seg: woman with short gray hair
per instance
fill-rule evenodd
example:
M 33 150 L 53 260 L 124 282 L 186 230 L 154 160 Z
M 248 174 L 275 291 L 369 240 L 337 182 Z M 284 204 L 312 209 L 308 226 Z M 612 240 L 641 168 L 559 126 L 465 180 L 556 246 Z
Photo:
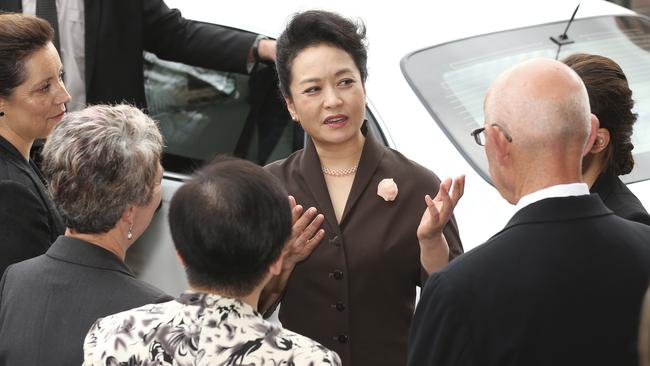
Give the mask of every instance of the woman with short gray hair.
M 126 251 L 146 229 L 161 199 L 162 168 L 160 164 L 163 140 L 155 121 L 136 108 L 128 105 L 97 105 L 66 115 L 49 137 L 43 151 L 43 170 L 50 183 L 49 188 L 53 200 L 60 210 L 67 228 L 66 233 L 55 241 L 45 255 L 11 266 L 7 270 L 0 299 L 0 338 L 8 340 L 0 349 L 0 355 L 11 364 L 82 364 L 82 346 L 85 334 L 97 318 L 146 304 L 172 300 L 169 296 L 150 285 L 136 279 L 124 262 Z M 34 314 L 47 314 L 35 318 Z

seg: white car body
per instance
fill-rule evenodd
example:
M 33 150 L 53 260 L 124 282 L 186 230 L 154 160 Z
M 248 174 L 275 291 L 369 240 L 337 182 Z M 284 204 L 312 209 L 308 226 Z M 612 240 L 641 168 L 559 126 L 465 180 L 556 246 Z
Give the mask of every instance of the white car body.
M 180 9 L 186 18 L 238 28 L 277 38 L 292 13 L 313 8 L 335 11 L 345 16 L 362 19 L 366 26 L 369 51 L 368 63 L 369 75 L 366 85 L 370 109 L 386 137 L 390 146 L 433 171 L 441 178 L 466 175 L 465 194 L 455 211 L 464 248 L 468 251 L 485 241 L 504 226 L 513 214 L 514 207 L 505 201 L 494 188 L 475 171 L 451 142 L 417 97 L 400 69 L 400 62 L 405 55 L 423 48 L 477 35 L 534 25 L 568 20 L 579 2 L 562 0 L 530 1 L 411 1 L 389 2 L 332 0 L 327 2 L 302 0 L 294 2 L 244 1 L 224 3 L 205 0 L 166 0 L 168 7 Z M 173 250 L 166 222 L 167 205 L 180 182 L 168 178 L 181 176 L 167 173 L 163 188 L 164 209 L 157 214 L 145 240 L 159 243 L 160 247 L 151 256 L 140 277 L 173 294 L 184 288 L 184 277 L 176 260 L 169 252 Z M 581 6 L 576 18 L 617 14 L 634 14 L 628 10 L 604 1 L 581 1 Z M 650 208 L 650 181 L 646 180 L 628 186 L 646 206 Z

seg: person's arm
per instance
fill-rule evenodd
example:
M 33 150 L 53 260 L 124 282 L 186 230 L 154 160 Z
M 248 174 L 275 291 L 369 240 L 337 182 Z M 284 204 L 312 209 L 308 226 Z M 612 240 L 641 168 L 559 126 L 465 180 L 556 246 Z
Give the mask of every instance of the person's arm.
M 3 272 L 11 264 L 43 254 L 50 245 L 50 231 L 48 215 L 39 198 L 26 187 L 16 181 L 0 181 L 0 272 Z
M 252 46 L 257 37 L 255 34 L 217 25 L 184 19 L 178 9 L 169 9 L 162 0 L 143 0 L 144 49 L 155 54 L 160 58 L 171 61 L 181 62 L 186 64 L 214 69 L 222 71 L 246 74 L 249 54 Z M 259 53 L 262 58 L 268 56 L 268 44 L 264 41 L 260 46 Z
M 284 257 L 282 270 L 280 274 L 272 279 L 263 290 L 261 294 L 258 306 L 259 312 L 267 316 L 271 314 L 277 305 L 283 293 L 289 278 L 296 264 L 306 259 L 312 252 L 324 237 L 325 231 L 320 228 L 324 220 L 323 214 L 318 214 L 316 209 L 312 207 L 304 212 L 302 205 L 297 205 L 294 197 L 288 196 L 291 206 L 293 227 L 291 235 L 284 247 L 283 252 Z
M 435 273 L 429 279 L 422 292 L 411 326 L 408 344 L 408 366 L 459 366 L 475 364 L 472 359 L 473 355 L 471 333 L 468 329 L 469 323 L 464 300 L 457 296 L 444 276 L 440 273 Z
M 430 274 L 444 267 L 449 261 L 450 248 L 443 232 L 453 213 L 453 210 L 463 194 L 464 190 L 465 177 L 461 176 L 453 180 L 453 190 L 452 187 L 452 179 L 448 178 L 441 183 L 436 197 L 432 199 L 429 195 L 424 196 L 427 208 L 423 214 L 420 224 L 417 230 L 417 235 L 420 246 L 420 257 L 422 266 L 427 273 Z

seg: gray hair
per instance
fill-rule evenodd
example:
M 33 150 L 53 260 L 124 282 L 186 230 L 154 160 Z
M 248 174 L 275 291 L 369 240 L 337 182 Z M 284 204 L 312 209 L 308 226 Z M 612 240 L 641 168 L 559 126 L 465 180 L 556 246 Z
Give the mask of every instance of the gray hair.
M 49 136 L 43 150 L 43 171 L 49 182 L 49 190 L 64 219 L 66 226 L 80 233 L 104 233 L 113 228 L 125 210 L 131 205 L 143 206 L 151 200 L 163 146 L 163 139 L 154 120 L 135 107 L 123 104 L 114 106 L 96 105 L 66 115 Z

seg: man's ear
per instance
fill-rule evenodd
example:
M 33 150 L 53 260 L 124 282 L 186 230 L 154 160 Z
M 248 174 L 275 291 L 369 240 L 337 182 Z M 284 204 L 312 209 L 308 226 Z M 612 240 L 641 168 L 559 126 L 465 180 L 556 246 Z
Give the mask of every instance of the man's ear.
M 299 117 L 296 112 L 294 103 L 293 102 L 291 98 L 287 96 L 284 96 L 284 99 L 291 117 L 294 122 L 300 122 Z
M 490 140 L 490 144 L 492 148 L 496 158 L 499 165 L 506 165 L 510 163 L 510 155 L 512 144 L 498 126 L 486 125 L 487 135 L 487 139 Z
M 599 121 L 597 117 L 593 114 L 591 114 L 590 125 L 590 134 L 588 139 L 584 147 L 582 155 L 583 157 L 590 153 L 594 145 L 597 141 L 598 134 L 599 130 Z M 607 138 L 607 145 L 609 142 L 609 132 L 607 132 L 608 137 Z
M 283 250 L 277 259 L 273 262 L 271 264 L 269 268 L 269 271 L 272 275 L 277 276 L 282 272 L 282 270 L 284 259 L 285 254 L 284 250 Z

